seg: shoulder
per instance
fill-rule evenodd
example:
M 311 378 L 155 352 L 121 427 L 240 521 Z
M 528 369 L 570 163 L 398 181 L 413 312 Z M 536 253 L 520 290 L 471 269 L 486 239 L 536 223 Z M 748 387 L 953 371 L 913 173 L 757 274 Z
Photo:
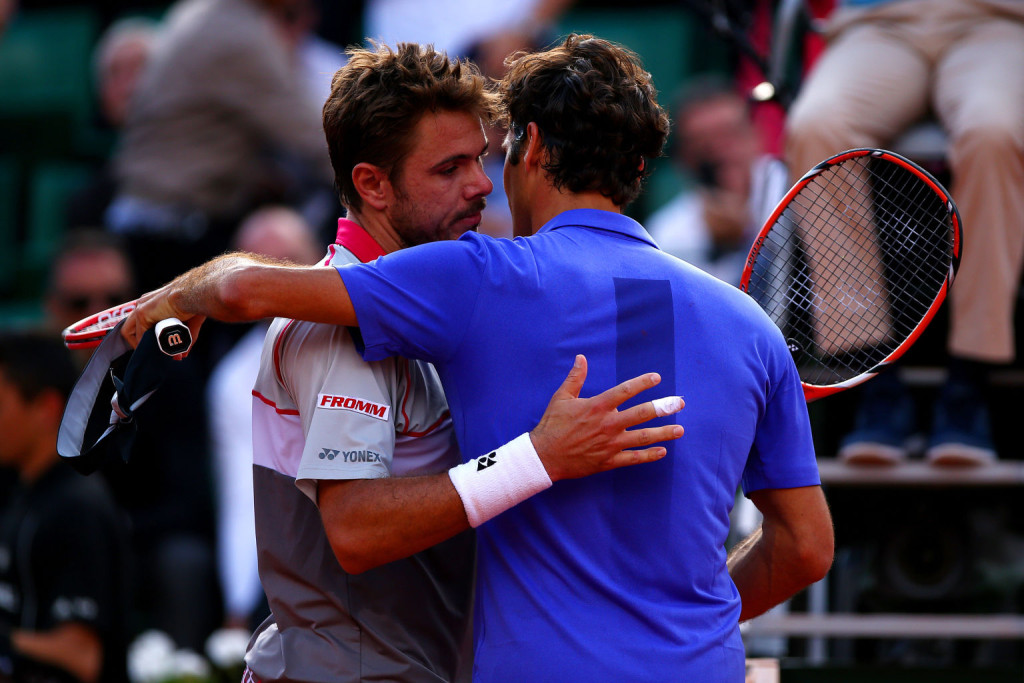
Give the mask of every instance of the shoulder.
M 275 377 L 280 381 L 284 376 L 298 372 L 315 373 L 326 371 L 330 365 L 344 359 L 349 359 L 361 363 L 353 338 L 347 327 L 287 319 L 277 319 L 271 325 L 263 342 L 259 365 L 259 377 Z

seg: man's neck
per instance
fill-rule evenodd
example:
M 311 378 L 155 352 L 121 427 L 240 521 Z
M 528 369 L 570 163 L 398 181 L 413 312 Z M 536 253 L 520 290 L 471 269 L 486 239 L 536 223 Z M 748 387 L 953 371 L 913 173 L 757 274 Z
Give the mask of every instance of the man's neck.
M 359 225 L 372 238 L 377 242 L 385 253 L 390 253 L 400 250 L 406 246 L 383 215 L 374 211 L 364 212 L 357 212 L 349 210 L 347 217 L 350 221 Z
M 530 206 L 530 234 L 533 234 L 555 217 L 566 211 L 577 209 L 590 209 L 621 213 L 623 207 L 617 205 L 609 198 L 598 192 L 590 192 L 574 193 L 550 188 L 534 196 Z

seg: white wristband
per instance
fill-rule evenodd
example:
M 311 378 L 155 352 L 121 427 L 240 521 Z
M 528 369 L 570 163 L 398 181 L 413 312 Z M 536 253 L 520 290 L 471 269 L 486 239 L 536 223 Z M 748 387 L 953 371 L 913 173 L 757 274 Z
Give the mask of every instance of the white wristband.
M 452 482 L 461 498 L 470 524 L 474 528 L 531 496 L 550 487 L 552 483 L 533 445 L 527 432 L 490 453 L 450 469 L 448 473 Z

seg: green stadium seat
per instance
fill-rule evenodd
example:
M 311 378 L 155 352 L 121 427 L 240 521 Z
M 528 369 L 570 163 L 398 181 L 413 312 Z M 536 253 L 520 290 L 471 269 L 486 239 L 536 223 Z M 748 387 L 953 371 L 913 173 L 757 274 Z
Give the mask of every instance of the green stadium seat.
M 27 190 L 26 233 L 23 251 L 23 288 L 29 293 L 41 294 L 50 261 L 59 248 L 66 229 L 66 213 L 67 201 L 72 194 L 86 185 L 92 174 L 90 166 L 74 162 L 61 161 L 40 163 L 32 170 Z
M 9 153 L 18 153 L 28 158 L 67 154 L 72 147 L 78 131 L 90 121 L 94 108 L 91 53 L 97 37 L 98 21 L 94 10 L 88 7 L 53 9 L 21 9 L 0 39 L 0 147 Z
M 43 322 L 45 315 L 42 302 L 37 300 L 11 301 L 0 302 L 0 331 L 39 327 Z

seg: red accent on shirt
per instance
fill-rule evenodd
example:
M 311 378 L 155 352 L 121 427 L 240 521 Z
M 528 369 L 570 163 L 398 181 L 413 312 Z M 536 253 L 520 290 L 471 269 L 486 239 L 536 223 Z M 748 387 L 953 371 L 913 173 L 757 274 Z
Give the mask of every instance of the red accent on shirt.
M 276 403 L 264 396 L 256 390 L 252 390 L 252 395 L 274 409 L 278 414 L 293 415 L 299 415 L 299 411 L 294 409 L 282 409 L 277 407 Z

